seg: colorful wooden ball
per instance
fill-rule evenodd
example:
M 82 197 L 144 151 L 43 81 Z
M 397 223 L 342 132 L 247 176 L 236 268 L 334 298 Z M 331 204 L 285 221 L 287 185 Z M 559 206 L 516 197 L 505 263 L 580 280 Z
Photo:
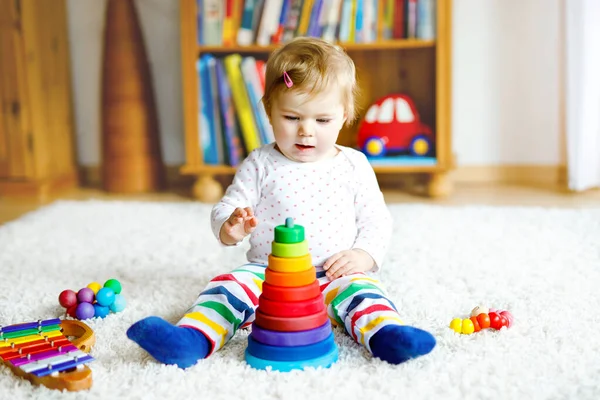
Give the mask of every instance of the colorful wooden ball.
M 473 316 L 469 318 L 472 322 L 474 327 L 474 332 L 478 332 L 482 329 L 481 328 L 477 319 L 478 318 Z
M 506 318 L 508 322 L 507 325 L 508 328 L 510 328 L 513 324 L 514 319 L 512 315 L 509 311 L 502 311 L 500 314 Z
M 96 300 L 98 304 L 108 307 L 114 302 L 115 296 L 113 289 L 106 287 L 101 288 L 96 295 Z
M 487 307 L 481 306 L 476 306 L 471 312 L 471 316 L 476 317 L 480 314 L 483 313 L 487 314 L 488 312 L 489 314 L 489 310 Z
M 93 305 L 87 302 L 83 302 L 76 306 L 77 307 L 75 312 L 76 316 L 77 319 L 82 320 L 93 318 L 95 314 L 95 310 Z
M 106 281 L 104 285 L 105 288 L 110 288 L 113 290 L 114 294 L 118 294 L 121 292 L 122 288 L 121 284 L 118 280 L 114 279 L 110 279 Z
M 460 318 L 455 318 L 451 321 L 450 326 L 450 328 L 454 331 L 458 333 L 461 333 L 462 329 L 462 319 Z
M 469 319 L 464 319 L 462 322 L 461 332 L 464 334 L 472 334 L 474 331 L 474 326 L 473 322 Z
M 63 307 L 67 309 L 75 305 L 77 305 L 78 300 L 77 299 L 77 294 L 72 290 L 66 289 L 68 290 L 63 290 L 59 295 L 59 304 Z
M 498 330 L 502 328 L 502 324 L 500 316 L 495 312 L 491 312 L 489 313 L 490 327 L 497 330 Z
M 95 295 L 102 287 L 103 286 L 99 283 L 97 282 L 93 282 L 89 284 L 88 283 L 87 288 L 91 289 L 94 293 Z
M 71 316 L 73 318 L 77 318 L 76 311 L 78 304 L 74 304 L 76 305 L 73 305 L 67 309 L 67 315 Z
M 103 306 L 96 303 L 96 304 L 93 305 L 95 314 L 95 316 L 100 318 L 104 318 L 108 315 L 110 311 L 109 307 Z
M 77 294 L 77 298 L 80 304 L 84 302 L 87 303 L 93 303 L 95 295 L 92 289 L 86 287 L 79 290 Z
M 482 313 L 477 316 L 477 320 L 481 329 L 486 329 L 490 327 L 490 319 L 488 314 L 486 313 Z
M 113 302 L 109 307 L 111 311 L 115 313 L 120 312 L 124 310 L 126 306 L 126 302 L 125 298 L 121 295 L 120 294 L 116 294 Z

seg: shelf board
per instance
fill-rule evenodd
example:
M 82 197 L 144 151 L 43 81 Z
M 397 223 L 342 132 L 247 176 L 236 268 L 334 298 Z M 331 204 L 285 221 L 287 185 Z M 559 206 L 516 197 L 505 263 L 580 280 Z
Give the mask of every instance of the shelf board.
M 337 43 L 347 51 L 364 51 L 379 50 L 421 48 L 430 48 L 435 47 L 435 40 L 400 39 L 391 40 L 368 43 Z M 206 46 L 202 45 L 198 47 L 199 53 L 227 54 L 230 53 L 270 53 L 282 45 L 277 45 L 261 46 L 257 45 L 243 46 Z
M 431 165 L 410 165 L 389 165 L 383 166 L 379 165 L 373 166 L 374 171 L 381 174 L 394 173 L 402 173 L 435 172 L 448 170 L 448 167 L 439 164 Z M 180 172 L 185 175 L 199 175 L 203 174 L 218 175 L 233 175 L 236 171 L 235 167 L 224 165 L 188 165 L 181 166 Z

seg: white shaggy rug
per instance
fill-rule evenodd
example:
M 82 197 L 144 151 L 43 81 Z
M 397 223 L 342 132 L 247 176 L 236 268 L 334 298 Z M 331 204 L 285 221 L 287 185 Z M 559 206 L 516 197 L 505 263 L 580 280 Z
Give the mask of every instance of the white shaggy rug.
M 0 365 L 0 399 L 40 398 L 47 399 L 95 398 L 100 399 L 314 399 L 321 398 L 362 399 L 600 399 L 600 209 L 566 209 L 390 205 L 396 223 L 392 248 L 381 275 L 405 321 L 432 332 L 439 342 L 431 354 L 395 367 L 373 358 L 340 331 L 335 331 L 341 360 L 330 369 L 285 373 L 252 370 L 243 360 L 247 332 L 241 332 L 223 350 L 187 370 L 159 364 L 126 338 L 125 330 L 138 319 L 154 314 L 176 322 L 210 278 L 243 262 L 245 248 L 219 249 L 209 229 L 210 206 L 196 203 L 68 202 L 63 200 L 0 227 L 0 326 L 63 316 L 56 297 L 65 288 L 78 289 L 90 283 L 114 277 L 121 281 L 128 306 L 123 312 L 89 322 L 98 340 L 92 351 L 93 387 L 85 393 L 62 393 L 35 386 L 14 376 L 7 367 Z M 478 304 L 512 311 L 516 324 L 507 330 L 458 335 L 447 327 L 453 317 L 464 317 Z

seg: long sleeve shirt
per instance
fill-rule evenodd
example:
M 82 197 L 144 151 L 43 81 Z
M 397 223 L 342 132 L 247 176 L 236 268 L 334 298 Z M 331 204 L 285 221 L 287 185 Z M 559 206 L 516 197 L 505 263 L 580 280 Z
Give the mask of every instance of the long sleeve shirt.
M 287 159 L 271 143 L 251 152 L 238 168 L 232 183 L 219 203 L 213 207 L 211 215 L 212 230 L 218 240 L 221 227 L 237 207 L 251 207 L 259 222 L 249 239 L 250 247 L 246 254 L 249 262 L 267 264 L 274 235 L 274 227 L 284 224 L 287 217 L 292 217 L 295 224 L 304 226 L 313 265 L 320 267 L 331 256 L 343 250 L 363 249 L 376 261 L 372 272 L 376 272 L 381 266 L 389 245 L 392 229 L 392 217 L 385 203 L 372 167 L 363 153 L 344 146 L 338 146 L 339 152 L 334 158 L 308 163 L 301 163 Z

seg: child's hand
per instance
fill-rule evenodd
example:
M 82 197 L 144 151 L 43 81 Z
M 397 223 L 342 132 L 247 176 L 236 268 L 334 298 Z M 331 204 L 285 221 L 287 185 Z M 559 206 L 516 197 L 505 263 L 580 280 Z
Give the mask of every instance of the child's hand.
M 354 249 L 350 250 L 345 250 L 333 255 L 324 263 L 323 267 L 326 272 L 326 276 L 331 280 L 338 278 L 342 276 L 346 276 L 354 273 L 365 272 L 371 270 L 375 264 L 373 258 L 365 251 L 361 249 Z
M 229 218 L 221 227 L 219 236 L 222 243 L 229 245 L 233 245 L 241 241 L 255 229 L 258 224 L 258 219 L 254 216 L 253 211 L 250 207 L 242 208 L 237 207 L 233 212 Z

